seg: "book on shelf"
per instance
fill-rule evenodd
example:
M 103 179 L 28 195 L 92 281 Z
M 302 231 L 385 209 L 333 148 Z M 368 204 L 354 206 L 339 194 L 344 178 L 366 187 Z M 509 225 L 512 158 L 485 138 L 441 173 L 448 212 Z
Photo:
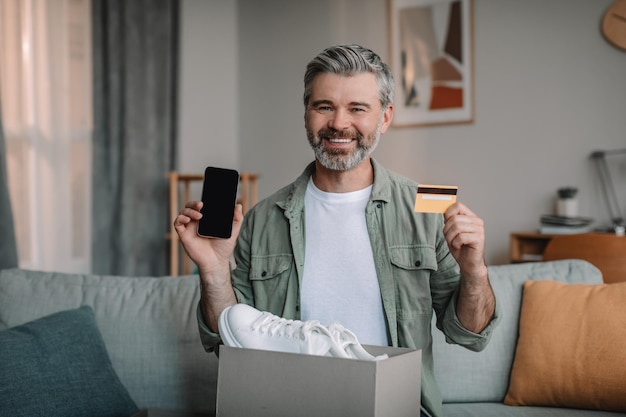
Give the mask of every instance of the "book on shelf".
M 543 255 L 541 254 L 525 253 L 521 255 L 521 257 L 522 261 L 529 262 L 539 262 L 543 260 Z
M 564 234 L 573 234 L 588 233 L 592 231 L 591 225 L 579 226 L 569 226 L 547 225 L 542 225 L 539 230 L 540 233 L 545 234 L 553 234 L 557 235 Z
M 545 234 L 571 234 L 588 233 L 592 231 L 592 227 L 593 219 L 588 217 L 569 217 L 545 214 L 541 216 L 541 226 L 538 232 Z
M 587 226 L 593 223 L 593 219 L 588 217 L 568 217 L 564 216 L 550 215 L 546 214 L 541 216 L 541 224 L 546 225 L 567 226 L 574 227 Z

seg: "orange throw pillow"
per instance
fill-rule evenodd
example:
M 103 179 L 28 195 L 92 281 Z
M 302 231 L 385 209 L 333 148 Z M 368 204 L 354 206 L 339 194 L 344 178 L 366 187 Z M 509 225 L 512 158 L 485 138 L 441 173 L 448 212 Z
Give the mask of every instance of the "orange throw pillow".
M 569 284 L 552 281 L 525 281 L 520 317 L 519 336 L 507 394 L 503 403 L 511 405 L 551 406 L 626 412 L 626 283 L 589 285 L 585 284 Z

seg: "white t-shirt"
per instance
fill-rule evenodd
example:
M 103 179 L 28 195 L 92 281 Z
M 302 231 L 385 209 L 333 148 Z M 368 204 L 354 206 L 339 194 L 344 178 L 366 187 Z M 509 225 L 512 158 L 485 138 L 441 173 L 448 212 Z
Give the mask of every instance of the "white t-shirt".
M 389 345 L 380 289 L 375 268 L 374 259 L 367 229 L 365 211 L 371 192 L 372 186 L 358 191 L 346 193 L 329 193 L 319 190 L 310 179 L 305 196 L 305 258 L 301 297 L 302 310 L 301 315 L 303 320 L 319 320 L 324 326 L 336 321 L 356 334 L 360 343 L 375 345 Z

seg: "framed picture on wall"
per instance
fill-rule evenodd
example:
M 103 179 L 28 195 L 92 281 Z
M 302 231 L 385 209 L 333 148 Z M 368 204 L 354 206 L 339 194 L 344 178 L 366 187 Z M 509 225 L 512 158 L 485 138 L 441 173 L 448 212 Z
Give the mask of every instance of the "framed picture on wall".
M 406 126 L 435 125 L 473 122 L 474 115 L 473 82 L 473 0 L 388 0 L 391 57 L 390 64 L 395 80 L 395 97 L 394 126 Z

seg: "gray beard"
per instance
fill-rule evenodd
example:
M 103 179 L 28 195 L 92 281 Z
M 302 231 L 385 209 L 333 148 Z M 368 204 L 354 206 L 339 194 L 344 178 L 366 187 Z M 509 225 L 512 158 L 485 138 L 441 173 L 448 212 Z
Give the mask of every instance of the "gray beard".
M 307 128 L 307 136 L 309 143 L 313 150 L 316 158 L 322 166 L 330 170 L 341 171 L 349 170 L 357 166 L 373 153 L 380 140 L 380 132 L 382 119 L 375 132 L 368 137 L 368 141 L 364 140 L 362 135 L 357 134 L 357 146 L 355 150 L 348 154 L 341 150 L 329 150 L 325 148 L 319 134 L 315 134 Z

